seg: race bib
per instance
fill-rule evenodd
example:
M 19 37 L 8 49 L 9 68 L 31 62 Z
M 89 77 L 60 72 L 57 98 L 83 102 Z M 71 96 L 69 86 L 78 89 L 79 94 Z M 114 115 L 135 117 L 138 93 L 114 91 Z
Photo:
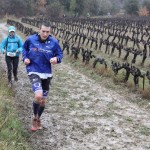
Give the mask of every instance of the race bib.
M 7 52 L 7 56 L 14 57 L 16 56 L 16 53 L 14 52 Z

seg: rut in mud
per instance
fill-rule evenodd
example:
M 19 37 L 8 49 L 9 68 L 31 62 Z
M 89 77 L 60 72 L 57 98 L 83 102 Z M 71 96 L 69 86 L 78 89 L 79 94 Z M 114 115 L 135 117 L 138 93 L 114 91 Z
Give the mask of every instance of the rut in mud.
M 32 114 L 32 110 L 31 106 L 34 97 L 26 72 L 24 64 L 20 61 L 18 76 L 20 80 L 16 83 L 14 83 L 15 97 L 18 110 L 18 116 L 29 134 L 29 138 L 28 140 L 32 150 L 38 150 L 106 150 L 150 150 L 150 111 L 140 107 L 134 103 L 130 102 L 126 97 L 112 90 L 104 88 L 102 85 L 97 83 L 93 80 L 78 72 L 69 66 L 69 64 L 62 63 L 53 67 L 53 77 L 45 111 L 41 118 L 44 129 L 33 133 L 29 130 Z M 1 36 L 4 36 L 3 31 L 7 29 L 5 24 L 0 24 Z M 0 64 L 5 67 L 4 55 L 0 54 Z

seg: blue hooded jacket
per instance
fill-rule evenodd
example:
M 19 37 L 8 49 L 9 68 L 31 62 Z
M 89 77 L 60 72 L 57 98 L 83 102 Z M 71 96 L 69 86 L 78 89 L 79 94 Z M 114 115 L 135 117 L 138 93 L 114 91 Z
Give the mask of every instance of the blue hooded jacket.
M 61 49 L 57 40 L 51 36 L 49 36 L 45 42 L 40 41 L 38 33 L 33 35 L 29 36 L 25 42 L 23 46 L 23 53 L 22 51 L 23 58 L 23 62 L 26 59 L 30 59 L 30 64 L 26 65 L 27 73 L 34 72 L 39 73 L 52 74 L 50 59 L 54 57 L 57 57 L 57 63 L 60 63 L 62 58 L 63 58 L 63 51 Z
M 6 51 L 6 55 L 8 51 L 9 52 L 15 53 L 17 49 L 19 52 L 16 53 L 16 56 L 20 56 L 19 55 L 22 51 L 22 49 L 23 43 L 21 38 L 17 35 L 16 36 L 16 32 L 15 34 L 16 30 L 14 26 L 10 26 L 8 29 L 8 36 L 4 39 L 0 45 L 0 48 L 2 52 Z M 12 36 L 14 37 L 10 36 L 10 32 L 13 31 L 14 31 L 14 36 Z

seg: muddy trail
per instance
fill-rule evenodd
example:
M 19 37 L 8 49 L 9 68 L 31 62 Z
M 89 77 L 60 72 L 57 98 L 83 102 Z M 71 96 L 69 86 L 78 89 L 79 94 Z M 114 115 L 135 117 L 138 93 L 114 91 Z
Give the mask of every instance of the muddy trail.
M 23 124 L 29 135 L 28 141 L 32 150 L 150 150 L 150 110 L 142 108 L 135 103 L 130 102 L 127 97 L 123 96 L 112 90 L 105 88 L 91 79 L 73 69 L 69 64 L 62 63 L 58 65 L 53 66 L 53 77 L 46 107 L 41 119 L 44 129 L 36 132 L 30 132 L 30 126 L 32 114 L 32 109 L 33 93 L 26 72 L 24 64 L 20 61 L 18 75 L 19 79 L 18 83 L 14 83 L 15 97 L 18 110 L 18 115 L 20 120 Z M 0 64 L 6 68 L 4 55 L 0 54 Z M 0 24 L 0 30 L 3 31 L 7 29 L 5 24 Z M 1 36 L 7 35 L 2 33 L 0 31 Z

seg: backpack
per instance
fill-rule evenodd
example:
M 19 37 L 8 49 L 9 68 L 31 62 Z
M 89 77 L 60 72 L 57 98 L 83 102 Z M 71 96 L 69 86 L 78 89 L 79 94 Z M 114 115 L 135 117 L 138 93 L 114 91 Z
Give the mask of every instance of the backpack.
M 19 40 L 17 41 L 12 42 L 8 42 L 8 38 L 7 36 L 7 40 L 5 48 L 7 52 L 7 49 L 8 43 L 17 43 L 19 48 Z M 17 35 L 16 38 L 18 39 Z
M 9 56 L 13 57 L 17 55 L 15 54 L 17 53 L 7 52 L 7 49 L 8 43 L 17 43 L 19 48 L 19 39 L 17 42 L 17 40 L 12 42 L 8 42 L 8 38 L 7 36 L 7 40 L 5 48 L 6 51 L 6 55 Z M 17 37 L 16 37 L 17 39 L 19 38 Z

